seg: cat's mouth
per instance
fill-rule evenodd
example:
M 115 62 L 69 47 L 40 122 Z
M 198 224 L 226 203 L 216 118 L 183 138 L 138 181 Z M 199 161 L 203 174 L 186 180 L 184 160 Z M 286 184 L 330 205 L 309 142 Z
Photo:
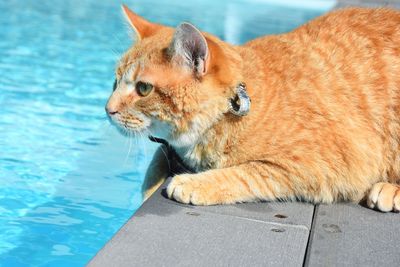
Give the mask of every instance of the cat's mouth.
M 141 136 L 143 137 L 148 136 L 152 136 L 168 140 L 172 139 L 171 138 L 172 127 L 168 123 L 162 122 L 154 118 L 149 117 L 140 112 L 133 111 L 130 113 L 122 113 L 108 114 L 108 118 L 111 124 L 115 126 L 119 131 L 122 134 L 129 137 L 133 135 L 134 136 Z
M 108 114 L 108 118 L 111 123 L 112 124 L 117 127 L 117 128 L 123 135 L 130 136 L 133 134 L 141 134 L 146 132 L 151 124 L 151 119 L 147 118 L 144 114 L 134 111 L 129 113 L 120 113 L 120 112 L 112 114 Z
M 199 122 L 196 120 L 192 123 L 190 129 L 184 132 L 180 131 L 170 123 L 160 120 L 155 116 L 149 116 L 137 110 L 128 110 L 130 111 L 112 112 L 107 111 L 108 118 L 111 124 L 115 126 L 121 134 L 128 137 L 137 136 L 145 137 L 150 136 L 163 139 L 178 147 L 189 146 L 197 140 L 200 134 L 199 131 Z

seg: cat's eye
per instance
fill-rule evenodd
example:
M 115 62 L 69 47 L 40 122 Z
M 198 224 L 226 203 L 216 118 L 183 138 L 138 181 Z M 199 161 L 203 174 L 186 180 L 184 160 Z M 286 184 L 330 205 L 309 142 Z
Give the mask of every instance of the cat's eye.
M 149 94 L 152 90 L 153 89 L 153 85 L 152 84 L 140 81 L 136 83 L 136 89 L 137 93 L 141 96 L 145 96 L 149 95 Z
M 113 86 L 113 91 L 115 91 L 117 87 L 117 79 L 115 79 Z

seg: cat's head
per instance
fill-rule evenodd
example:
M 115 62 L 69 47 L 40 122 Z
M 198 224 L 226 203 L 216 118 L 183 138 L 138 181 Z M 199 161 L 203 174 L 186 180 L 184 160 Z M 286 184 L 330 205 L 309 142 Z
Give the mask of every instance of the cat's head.
M 149 135 L 154 135 L 166 139 L 175 146 L 188 146 L 198 141 L 207 130 L 226 116 L 230 108 L 229 101 L 235 96 L 235 87 L 241 80 L 241 60 L 236 48 L 221 41 L 212 35 L 201 32 L 189 23 L 182 23 L 175 29 L 150 22 L 142 18 L 123 6 L 123 11 L 128 21 L 136 33 L 136 43 L 123 55 L 116 68 L 116 79 L 113 92 L 108 101 L 106 109 L 111 121 L 119 128 L 126 132 L 139 132 Z

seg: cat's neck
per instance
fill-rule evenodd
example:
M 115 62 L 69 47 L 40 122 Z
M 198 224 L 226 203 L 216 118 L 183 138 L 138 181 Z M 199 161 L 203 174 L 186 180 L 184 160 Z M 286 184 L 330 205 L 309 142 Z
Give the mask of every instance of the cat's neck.
M 205 107 L 204 111 L 208 113 L 208 117 L 213 117 L 214 121 L 206 130 L 196 134 L 196 128 L 191 130 L 179 140 L 176 140 L 170 143 L 182 161 L 192 169 L 196 171 L 204 171 L 210 169 L 221 168 L 233 163 L 231 153 L 235 153 L 236 150 L 235 145 L 242 137 L 240 133 L 242 129 L 246 128 L 247 122 L 247 117 L 239 117 L 229 113 L 221 114 L 209 114 L 212 110 Z M 250 96 L 254 96 L 259 86 L 262 86 L 263 77 L 263 73 L 248 71 L 250 63 L 253 70 L 258 67 L 257 54 L 251 49 L 246 49 L 237 47 L 237 51 L 241 58 L 241 62 L 238 75 L 242 79 L 235 82 L 242 82 L 246 84 L 248 88 Z M 226 104 L 228 104 L 229 99 L 226 99 Z
M 213 127 L 206 131 L 198 141 L 191 145 L 185 146 L 172 146 L 178 155 L 185 164 L 195 171 L 204 171 L 210 169 L 218 168 L 222 166 L 224 161 L 224 157 L 222 152 L 228 138 L 229 133 L 222 136 L 218 135 L 214 129 L 218 127 Z

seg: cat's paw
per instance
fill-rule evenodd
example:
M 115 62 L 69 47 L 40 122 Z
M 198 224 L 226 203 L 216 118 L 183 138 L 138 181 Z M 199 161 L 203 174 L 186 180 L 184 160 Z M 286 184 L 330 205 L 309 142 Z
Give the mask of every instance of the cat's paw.
M 373 185 L 372 189 L 369 193 L 367 200 L 367 204 L 371 209 L 375 208 L 383 212 L 391 212 L 389 211 L 400 212 L 400 186 L 393 184 L 384 182 L 380 182 Z
M 207 190 L 207 182 L 202 179 L 197 175 L 191 174 L 182 174 L 174 177 L 170 183 L 167 188 L 167 194 L 170 199 L 174 199 L 179 202 L 187 204 L 200 205 L 207 205 L 218 204 L 213 202 L 212 198 L 209 194 L 210 190 Z

